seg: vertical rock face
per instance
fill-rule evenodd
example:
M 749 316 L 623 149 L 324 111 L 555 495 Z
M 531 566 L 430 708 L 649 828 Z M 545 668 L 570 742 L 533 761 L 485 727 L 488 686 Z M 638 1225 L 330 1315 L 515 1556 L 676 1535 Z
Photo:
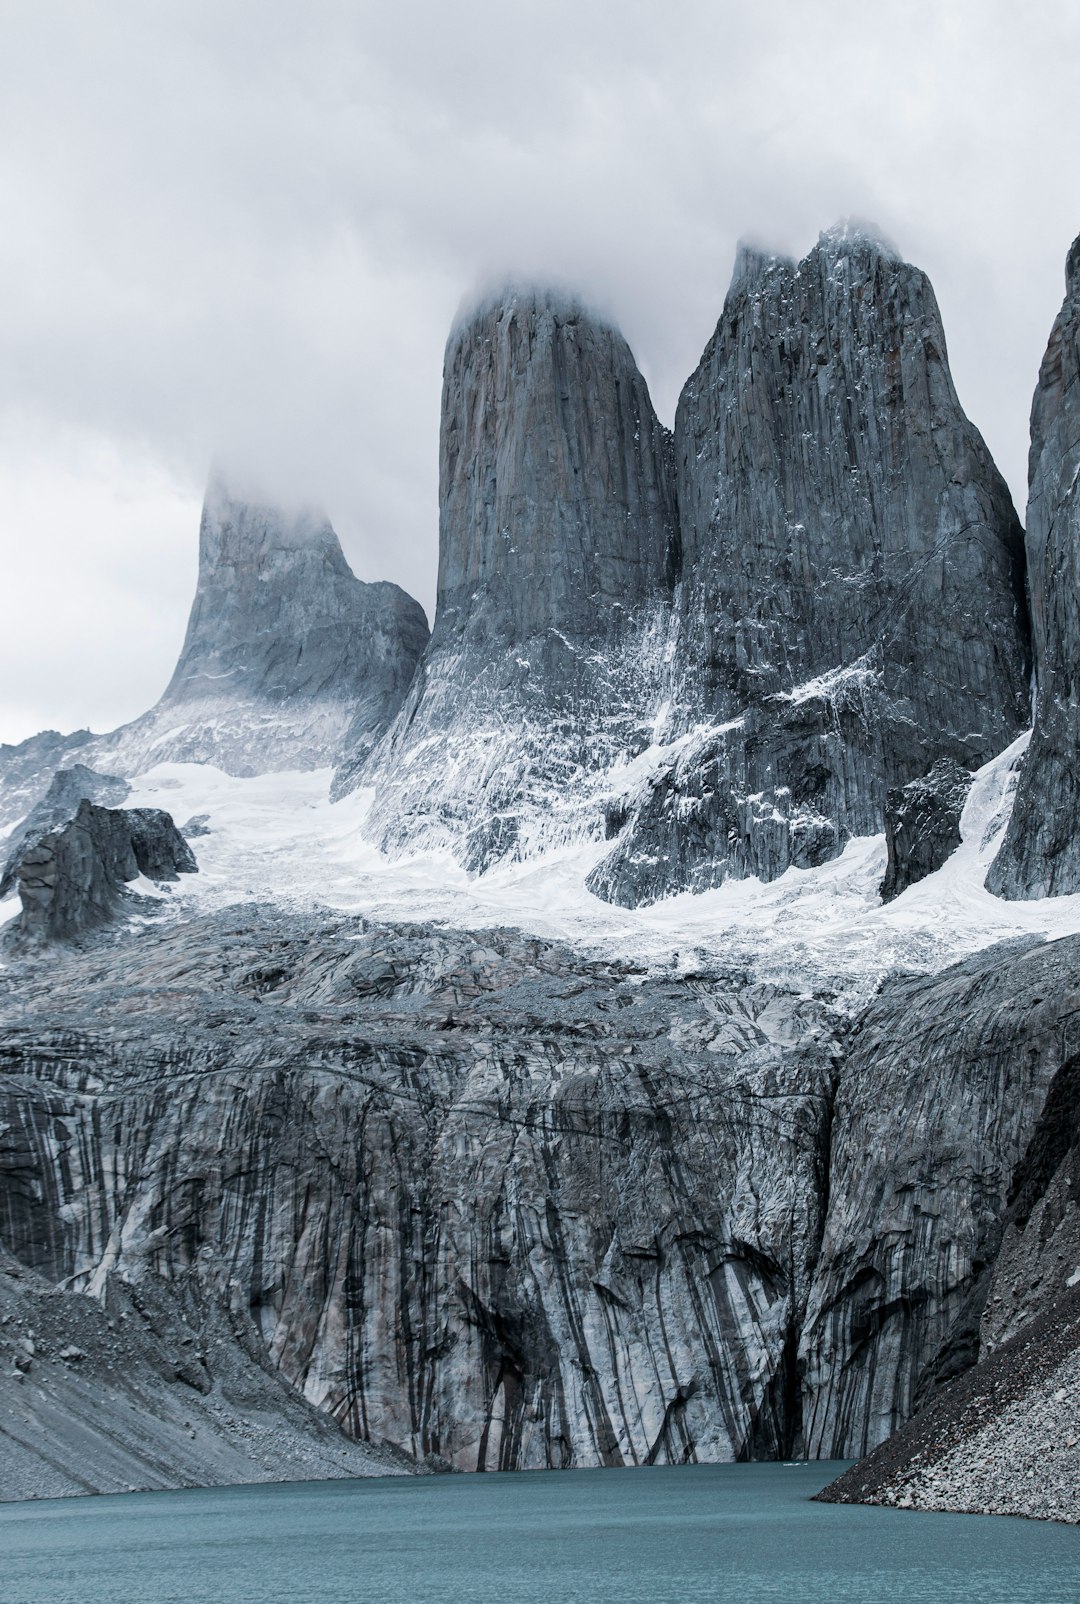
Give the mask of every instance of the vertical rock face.
M 1054 1301 L 1064 1295 L 1080 1281 L 1080 1056 L 1073 1056 L 1057 1070 L 1024 1156 L 1013 1174 L 1001 1246 L 995 1261 L 980 1325 L 981 1350 L 993 1352 L 1031 1322 L 1042 1317 Z
M 46 1023 L 37 977 L 5 999 L 0 1082 L 0 1235 L 20 1261 L 73 1288 L 98 1293 L 114 1272 L 134 1284 L 161 1275 L 178 1290 L 213 1279 L 230 1307 L 255 1323 L 271 1365 L 354 1435 L 439 1455 L 461 1470 L 680 1462 L 785 1455 L 798 1435 L 797 1337 L 823 1221 L 829 1104 L 838 1046 L 826 1009 L 794 993 L 726 978 L 651 977 L 506 930 L 479 934 L 298 920 L 249 905 L 208 921 L 144 931 L 138 946 L 64 955 Z
M 558 293 L 509 291 L 475 311 L 451 335 L 445 359 L 440 450 L 440 552 L 438 606 L 431 643 L 406 706 L 363 777 L 379 786 L 372 827 L 385 846 L 447 842 L 475 868 L 523 846 L 530 830 L 547 826 L 552 795 L 584 780 L 618 750 L 641 741 L 642 705 L 655 695 L 643 643 L 663 628 L 655 609 L 668 594 L 679 554 L 669 438 L 656 419 L 644 381 L 622 336 Z M 339 791 L 359 778 L 355 764 L 340 775 Z
M 667 437 L 655 418 L 645 383 L 622 336 L 555 293 L 508 294 L 482 308 L 452 333 L 446 356 L 440 448 L 440 539 L 439 604 L 432 651 L 457 643 L 512 647 L 559 630 L 573 643 L 603 645 L 618 631 L 620 618 L 654 596 L 667 577 L 675 524 Z
M 1032 406 L 1026 543 L 1034 636 L 1037 695 L 1034 731 L 1021 773 L 1016 802 L 1005 841 L 987 876 L 987 887 L 999 895 L 1016 900 L 1080 892 L 1080 784 L 1076 761 L 1080 743 L 1080 498 L 1076 495 L 1080 468 L 1080 238 L 1071 246 L 1066 265 L 1066 296 L 1050 337 Z
M 904 978 L 886 987 L 861 1022 L 842 1075 L 833 1112 L 828 1214 L 800 1342 L 806 1451 L 813 1457 L 858 1456 L 888 1437 L 940 1383 L 975 1362 L 990 1274 L 1009 1223 L 1008 1205 L 1021 1161 L 1031 1145 L 1060 1066 L 1074 1059 L 1080 1044 L 1076 967 L 1080 939 L 1008 944 L 971 958 L 936 977 Z
M 234 496 L 220 476 L 212 476 L 202 513 L 198 585 L 180 658 L 165 694 L 153 712 L 110 738 L 132 769 L 148 758 L 211 762 L 235 774 L 254 774 L 278 769 L 319 767 L 337 760 L 347 732 L 354 747 L 371 743 L 400 705 L 428 637 L 427 625 L 421 607 L 394 584 L 364 584 L 351 573 L 333 529 L 323 515 L 307 510 L 292 513 Z
M 836 854 L 848 836 L 881 830 L 887 789 L 923 775 L 939 757 L 973 768 L 1003 748 L 1025 723 L 1027 639 L 1020 530 L 1007 489 L 953 391 L 937 304 L 927 277 L 864 233 L 840 227 L 799 263 L 742 252 L 719 325 L 679 402 L 675 436 L 685 596 L 681 652 L 687 670 L 681 701 L 705 727 L 654 779 L 635 822 L 593 884 L 601 894 L 630 903 L 751 872 L 765 877 Z

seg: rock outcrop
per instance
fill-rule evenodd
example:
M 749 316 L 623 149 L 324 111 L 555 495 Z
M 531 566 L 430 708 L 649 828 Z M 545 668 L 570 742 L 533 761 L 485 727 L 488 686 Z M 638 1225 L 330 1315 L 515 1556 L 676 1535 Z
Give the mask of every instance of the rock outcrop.
M 176 881 L 179 874 L 197 872 L 196 859 L 168 813 L 158 809 L 108 809 L 83 799 L 70 820 L 25 842 L 12 871 L 21 903 L 21 912 L 5 934 L 8 941 L 24 945 L 52 941 L 68 941 L 113 920 L 124 908 L 124 886 L 142 876 L 157 883 Z
M 15 888 L 19 865 L 27 849 L 46 835 L 68 823 L 75 815 L 81 802 L 85 800 L 107 807 L 118 807 L 130 793 L 130 784 L 117 776 L 100 774 L 83 764 L 74 764 L 56 771 L 46 793 L 4 843 L 7 859 L 0 877 L 0 899 L 8 896 Z
M 89 730 L 81 730 L 65 736 L 53 730 L 45 730 L 17 744 L 0 744 L 0 831 L 8 828 L 24 819 L 46 794 L 55 774 L 93 741 L 94 737 Z
M 371 831 L 386 848 L 447 844 L 473 869 L 529 849 L 566 827 L 569 812 L 585 814 L 584 832 L 600 828 L 601 810 L 589 794 L 589 780 L 620 752 L 646 743 L 655 705 L 666 618 L 661 612 L 677 569 L 678 549 L 670 438 L 657 421 L 644 381 L 622 336 L 573 301 L 552 291 L 509 291 L 475 310 L 452 332 L 445 358 L 440 445 L 440 548 L 438 602 L 432 638 L 411 692 L 387 738 L 364 769 L 351 762 L 338 777 L 338 794 L 360 781 L 378 786 Z
M 827 233 L 801 263 L 742 251 L 719 325 L 680 401 L 674 430 L 684 577 L 679 659 L 685 665 L 667 760 L 662 752 L 615 851 L 589 882 L 599 895 L 632 905 L 752 873 L 767 878 L 835 856 L 849 837 L 883 829 L 887 791 L 921 777 L 943 757 L 972 770 L 1006 746 L 1026 723 L 1028 640 L 1021 531 L 1005 485 L 952 388 L 937 302 L 926 276 L 862 231 L 843 228 Z
M 972 781 L 972 774 L 951 759 L 939 759 L 925 776 L 889 791 L 886 804 L 885 829 L 888 859 L 881 893 L 883 901 L 888 901 L 941 867 L 961 843 L 960 825 L 964 807 Z
M 1080 743 L 1080 498 L 1076 495 L 1080 468 L 1080 238 L 1072 246 L 1066 263 L 1066 297 L 1050 336 L 1032 406 L 1026 544 L 1034 639 L 1037 694 L 1033 735 L 1022 767 L 1016 802 L 1005 841 L 988 874 L 987 887 L 1004 898 L 1023 899 L 1080 892 L 1080 778 L 1076 767 Z

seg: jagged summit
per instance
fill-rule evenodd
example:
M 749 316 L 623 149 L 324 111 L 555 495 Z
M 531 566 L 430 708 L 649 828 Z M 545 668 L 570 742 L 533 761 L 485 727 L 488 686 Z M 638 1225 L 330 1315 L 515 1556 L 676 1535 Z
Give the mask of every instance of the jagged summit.
M 153 711 L 104 740 L 109 766 L 127 774 L 160 760 L 208 762 L 237 775 L 321 767 L 335 762 L 346 748 L 370 745 L 399 707 L 429 633 L 421 606 L 394 584 L 365 584 L 351 573 L 329 519 L 313 507 L 289 509 L 235 491 L 219 467 L 210 476 L 201 520 L 199 576 L 183 647 L 169 686 Z
M 820 233 L 816 249 L 825 255 L 840 255 L 852 249 L 861 249 L 882 257 L 898 265 L 905 265 L 901 252 L 889 236 L 872 221 L 856 216 L 851 216 L 841 219 Z
M 737 243 L 735 259 L 727 296 L 744 292 L 747 287 L 759 284 L 769 272 L 789 270 L 795 266 L 794 259 L 785 254 L 774 252 L 752 240 L 740 239 Z
M 486 321 L 491 316 L 519 315 L 529 317 L 546 311 L 556 317 L 587 322 L 593 326 L 607 328 L 621 338 L 615 320 L 602 309 L 586 300 L 574 287 L 554 280 L 534 280 L 511 276 L 489 283 L 461 301 L 452 321 L 447 341 L 447 352 L 471 325 Z
M 1023 583 L 1023 537 L 1006 486 L 952 387 L 937 301 L 927 277 L 858 224 L 828 230 L 801 262 L 744 254 L 715 332 L 677 405 L 675 447 L 683 574 L 679 659 L 685 666 L 673 735 L 710 722 L 721 731 L 686 748 L 651 785 L 613 857 L 589 883 L 615 900 L 650 900 L 671 890 L 712 886 L 731 875 L 774 875 L 836 855 L 850 835 L 881 831 L 887 790 L 923 776 L 941 758 L 972 769 L 1002 750 L 1024 727 L 1027 715 L 1028 625 Z
M 905 265 L 898 249 L 885 233 L 869 221 L 855 217 L 843 218 L 820 233 L 815 247 L 801 260 L 787 253 L 775 251 L 751 237 L 740 238 L 737 243 L 734 265 L 728 291 L 728 298 L 762 288 L 766 277 L 773 274 L 797 275 L 816 257 L 834 264 L 852 255 L 866 259 L 879 258 L 898 265 Z
M 364 584 L 352 574 L 329 519 L 315 508 L 286 511 L 266 502 L 239 499 L 218 470 L 209 482 L 201 520 L 199 577 L 184 644 L 162 703 L 235 695 L 280 704 L 308 698 L 365 699 L 403 693 L 427 636 L 426 620 L 418 604 L 395 584 Z
M 129 779 L 162 761 L 209 763 L 237 776 L 334 766 L 347 753 L 365 753 L 398 711 L 429 636 L 423 608 L 394 583 L 363 583 L 352 574 L 329 519 L 317 508 L 286 508 L 234 488 L 219 467 L 210 475 L 201 519 L 198 580 L 182 650 L 167 688 L 155 708 L 110 734 L 59 737 L 49 733 L 0 751 L 0 828 L 23 817 L 47 792 L 55 770 L 78 752 L 80 762 Z

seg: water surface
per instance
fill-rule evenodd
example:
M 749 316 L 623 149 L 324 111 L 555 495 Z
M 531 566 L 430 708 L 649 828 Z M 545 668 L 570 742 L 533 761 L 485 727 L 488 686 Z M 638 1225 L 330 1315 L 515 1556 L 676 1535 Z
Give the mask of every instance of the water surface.
M 769 1464 L 364 1480 L 138 1494 L 0 1506 L 0 1596 L 5 1604 L 367 1604 L 653 1604 L 659 1601 L 718 1601 L 722 1604 L 865 1604 L 871 1600 L 943 1604 L 1075 1604 L 1080 1597 L 1080 1528 L 1000 1518 L 941 1515 L 811 1504 L 807 1499 L 843 1467 L 817 1463 L 790 1467 Z

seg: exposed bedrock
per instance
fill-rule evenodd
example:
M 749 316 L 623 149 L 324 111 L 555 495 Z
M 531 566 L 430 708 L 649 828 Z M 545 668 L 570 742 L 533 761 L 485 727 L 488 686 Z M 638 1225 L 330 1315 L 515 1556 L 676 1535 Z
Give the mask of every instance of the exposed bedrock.
M 1051 333 L 1032 404 L 1026 544 L 1034 637 L 1037 694 L 1033 736 L 1022 767 L 1016 801 L 1005 840 L 987 875 L 987 888 L 1002 896 L 1019 900 L 1080 892 L 1080 782 L 1077 759 L 1080 748 L 1080 498 L 1076 495 L 1080 468 L 1080 238 L 1067 254 L 1065 299 Z
M 125 885 L 143 876 L 158 883 L 175 881 L 180 873 L 197 872 L 195 858 L 167 812 L 155 809 L 109 809 L 83 799 L 69 820 L 32 837 L 22 845 L 12 870 L 21 903 L 21 912 L 5 933 L 6 942 L 21 945 L 70 940 L 114 920 L 125 907 Z
M 1061 1066 L 1050 1085 L 1046 1100 L 1027 1148 L 1012 1177 L 1002 1240 L 987 1291 L 980 1329 L 982 1350 L 991 1352 L 1045 1312 L 1052 1302 L 1080 1283 L 1080 1057 L 1072 1057 Z
M 670 734 L 696 731 L 693 764 L 681 749 L 658 767 L 615 855 L 592 882 L 601 895 L 630 904 L 752 872 L 768 878 L 806 860 L 806 841 L 832 856 L 850 836 L 882 830 L 887 792 L 925 774 L 940 757 L 973 769 L 1001 750 L 1026 726 L 1029 644 L 1023 576 L 1023 536 L 1004 483 L 953 390 L 937 302 L 926 276 L 860 230 L 842 227 L 825 234 L 802 263 L 742 251 L 718 327 L 679 402 L 675 438 L 683 564 L 680 659 L 685 669 Z
M 48 970 L 8 971 L 0 1061 L 0 1236 L 24 1264 L 71 1289 L 100 1293 L 110 1275 L 216 1286 L 224 1306 L 253 1320 L 274 1368 L 352 1434 L 472 1469 L 862 1454 L 976 1358 L 992 1268 L 1020 1228 L 1017 1185 L 1032 1206 L 1022 1233 L 1041 1232 L 1072 1137 L 1056 1114 L 1080 1040 L 1076 941 L 1005 944 L 936 977 L 891 981 L 853 1032 L 824 1002 L 732 973 L 650 974 L 509 931 L 467 933 L 292 917 L 248 907 L 179 926 L 159 924 L 80 953 L 56 947 Z
M 974 1363 L 991 1270 L 1003 1238 L 1014 1175 L 1034 1135 L 1056 1073 L 1080 1048 L 1079 938 L 1050 942 L 1017 941 L 993 948 L 936 976 L 889 983 L 859 1024 L 842 1075 L 833 1114 L 828 1216 L 800 1345 L 806 1450 L 813 1457 L 856 1457 L 883 1440 L 945 1381 Z
M 122 804 L 130 792 L 130 784 L 117 776 L 101 774 L 80 763 L 56 770 L 45 794 L 2 845 L 7 858 L 0 879 L 0 898 L 7 897 L 15 888 L 19 864 L 27 848 L 49 833 L 68 823 L 75 815 L 81 802 L 86 800 L 108 808 Z
M 911 1421 L 821 1496 L 849 1501 L 884 1502 L 909 1507 L 970 1510 L 1076 1521 L 1080 1518 L 1080 1385 L 1080 1055 L 1066 1059 L 1051 1080 L 1043 1105 L 1009 1185 L 998 1253 L 977 1278 L 960 1322 L 969 1356 L 977 1320 L 979 1363 L 937 1389 Z
M 163 698 L 152 712 L 103 740 L 106 750 L 114 746 L 129 773 L 161 760 L 210 762 L 236 775 L 333 765 L 345 750 L 365 750 L 384 729 L 401 704 L 429 635 L 420 605 L 393 583 L 366 584 L 352 575 L 332 526 L 322 513 L 309 509 L 290 511 L 236 494 L 219 473 L 211 475 L 201 519 L 198 583 L 181 655 Z
M 182 927 L 144 929 L 137 952 L 129 943 L 57 962 L 47 1029 L 29 971 L 6 1007 L 0 1078 L 0 1234 L 20 1259 L 51 1279 L 94 1293 L 108 1276 L 215 1279 L 227 1304 L 254 1320 L 275 1368 L 355 1435 L 441 1456 L 461 1469 L 677 1462 L 787 1453 L 799 1431 L 795 1349 L 823 1220 L 829 1107 L 839 1039 L 820 1003 L 732 976 L 652 977 L 506 931 L 469 934 L 302 921 L 251 908 Z
M 557 291 L 511 290 L 473 311 L 451 334 L 445 357 L 440 444 L 440 548 L 438 602 L 432 639 L 405 707 L 361 777 L 379 788 L 370 828 L 389 849 L 439 842 L 478 869 L 559 826 L 575 803 L 598 829 L 601 809 L 588 794 L 588 778 L 622 751 L 644 745 L 655 710 L 678 547 L 670 436 L 660 425 L 629 348 L 618 332 Z M 338 793 L 359 781 L 356 763 L 339 774 Z
M 55 774 L 65 766 L 84 767 L 78 760 L 86 756 L 84 749 L 95 739 L 90 730 L 82 730 L 66 735 L 47 729 L 16 744 L 0 744 L 0 831 L 24 819 L 46 794 Z
M 961 843 L 960 822 L 972 781 L 971 773 L 953 760 L 948 758 L 938 760 L 926 775 L 888 792 L 885 821 L 887 867 L 881 891 L 883 901 L 888 901 L 941 867 Z

